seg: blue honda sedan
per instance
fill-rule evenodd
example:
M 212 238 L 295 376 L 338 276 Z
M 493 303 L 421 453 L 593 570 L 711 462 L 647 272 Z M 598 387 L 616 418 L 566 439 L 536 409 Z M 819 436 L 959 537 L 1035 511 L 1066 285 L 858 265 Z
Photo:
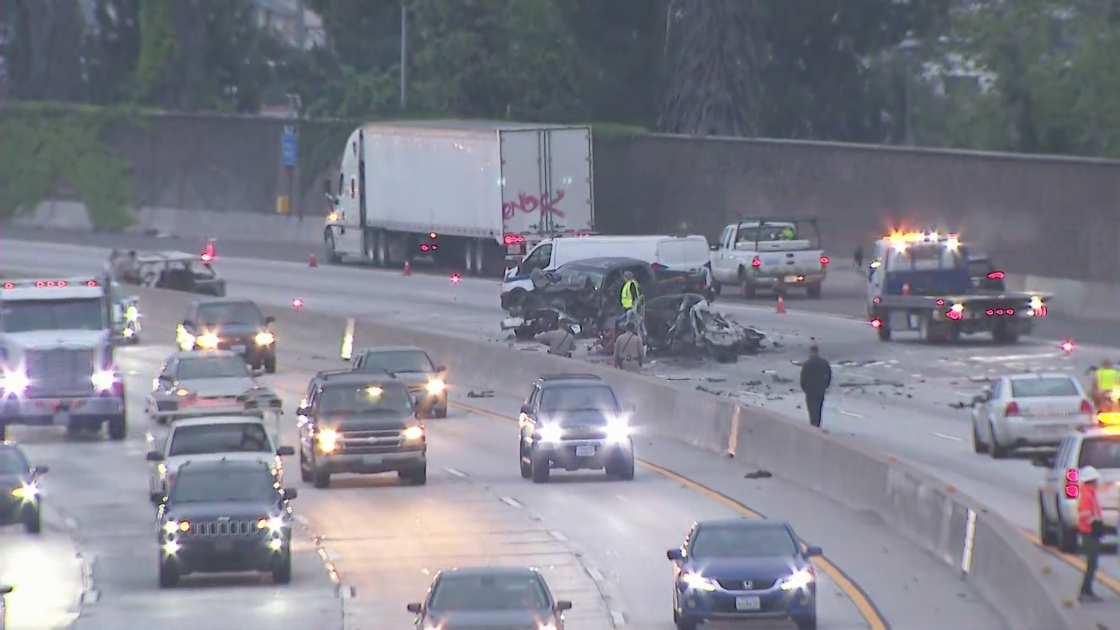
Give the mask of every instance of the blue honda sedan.
M 728 519 L 696 523 L 689 532 L 682 547 L 669 550 L 667 556 L 674 566 L 673 618 L 678 630 L 694 630 L 698 624 L 706 622 L 731 622 L 767 619 L 790 619 L 796 623 L 798 630 L 816 630 L 816 572 L 809 559 L 822 553 L 819 547 L 803 547 L 789 523 L 764 520 Z

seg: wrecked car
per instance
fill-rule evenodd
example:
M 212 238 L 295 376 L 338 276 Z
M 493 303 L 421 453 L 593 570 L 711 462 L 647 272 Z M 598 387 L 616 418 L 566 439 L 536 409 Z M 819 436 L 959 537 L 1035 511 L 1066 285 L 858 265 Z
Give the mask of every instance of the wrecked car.
M 654 353 L 681 354 L 705 354 L 722 363 L 735 362 L 740 354 L 753 354 L 761 349 L 765 335 L 755 329 L 743 326 L 708 308 L 703 295 L 689 293 L 656 296 L 641 299 L 619 324 L 625 325 L 626 321 L 635 321 L 649 349 Z
M 578 336 L 585 337 L 593 335 L 603 328 L 613 329 L 614 322 L 624 313 L 621 303 L 621 293 L 624 272 L 631 271 L 643 295 L 656 289 L 655 271 L 650 264 L 636 259 L 617 257 L 605 257 L 575 261 L 561 266 L 553 271 L 534 271 L 532 276 L 533 290 L 527 291 L 518 289 L 502 296 L 502 307 L 506 314 L 501 326 L 503 330 L 512 330 L 518 339 L 526 340 L 555 327 L 557 321 L 562 319 L 577 322 L 573 329 Z

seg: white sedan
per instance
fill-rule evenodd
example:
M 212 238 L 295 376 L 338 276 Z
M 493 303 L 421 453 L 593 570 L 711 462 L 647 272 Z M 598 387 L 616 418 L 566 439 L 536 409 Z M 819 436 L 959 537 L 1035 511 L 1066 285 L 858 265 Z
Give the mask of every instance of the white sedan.
M 979 395 L 973 399 L 972 412 L 973 444 L 975 453 L 988 454 L 997 459 L 1003 458 L 1018 449 L 1029 448 L 1055 449 L 1065 436 L 1081 427 L 1095 425 L 1094 410 L 1089 398 L 1076 378 L 1066 373 L 1022 373 L 999 377 Z
M 263 409 L 279 411 L 282 402 L 274 392 L 258 383 L 241 356 L 229 350 L 178 352 L 170 357 L 162 367 L 153 384 L 153 389 L 147 400 L 147 414 L 162 425 L 179 418 L 202 414 L 212 414 L 218 411 L 234 413 Z
M 6 596 L 14 590 L 14 587 L 9 585 L 0 585 L 0 630 L 6 630 Z

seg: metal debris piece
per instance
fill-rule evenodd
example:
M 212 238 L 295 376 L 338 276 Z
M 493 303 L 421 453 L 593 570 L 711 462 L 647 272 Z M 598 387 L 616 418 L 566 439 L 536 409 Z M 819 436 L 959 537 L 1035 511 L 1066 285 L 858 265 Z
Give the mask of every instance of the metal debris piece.
M 744 478 L 749 479 L 765 479 L 772 478 L 773 474 L 769 471 L 765 470 L 758 470 L 744 474 Z
M 495 396 L 493 390 L 488 390 L 476 391 L 472 390 L 467 393 L 467 398 L 491 398 Z

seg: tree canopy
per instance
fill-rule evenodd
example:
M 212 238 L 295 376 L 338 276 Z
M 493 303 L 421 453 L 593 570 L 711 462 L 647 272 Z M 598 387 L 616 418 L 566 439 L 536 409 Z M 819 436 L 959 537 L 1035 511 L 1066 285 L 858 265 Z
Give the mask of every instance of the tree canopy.
M 1120 157 L 1120 0 L 488 0 L 303 0 L 322 20 L 327 46 L 304 51 L 284 44 L 255 20 L 255 0 L 13 0 L 0 4 L 7 94 L 22 99 L 131 104 L 175 110 L 257 111 L 263 102 L 299 93 L 304 116 L 368 119 L 413 115 L 620 124 L 679 134 L 748 136 L 875 143 L 913 142 L 930 146 Z M 400 107 L 401 15 L 407 9 L 407 112 Z

